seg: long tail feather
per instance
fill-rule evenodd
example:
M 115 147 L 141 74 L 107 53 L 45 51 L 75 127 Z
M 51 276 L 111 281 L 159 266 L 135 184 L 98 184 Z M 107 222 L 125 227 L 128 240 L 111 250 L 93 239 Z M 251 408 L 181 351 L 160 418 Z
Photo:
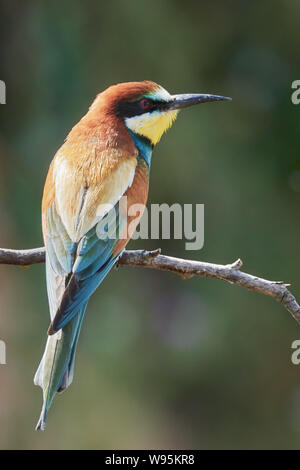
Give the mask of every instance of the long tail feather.
M 48 337 L 45 351 L 40 364 L 34 378 L 34 383 L 43 389 L 43 405 L 40 417 L 36 429 L 44 430 L 45 428 L 48 411 L 56 393 L 64 391 L 72 382 L 73 378 L 75 355 L 81 327 L 87 304 L 86 301 L 80 308 L 77 315 L 73 317 L 71 321 L 61 330 L 54 335 Z

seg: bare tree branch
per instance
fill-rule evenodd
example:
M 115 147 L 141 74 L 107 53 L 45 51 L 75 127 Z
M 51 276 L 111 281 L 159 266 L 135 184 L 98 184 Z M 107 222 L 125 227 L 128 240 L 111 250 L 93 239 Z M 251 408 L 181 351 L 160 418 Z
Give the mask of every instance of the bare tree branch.
M 186 278 L 190 278 L 194 276 L 207 277 L 223 280 L 272 297 L 284 306 L 300 325 L 300 307 L 292 293 L 287 288 L 289 285 L 279 281 L 271 281 L 248 274 L 240 270 L 243 262 L 239 259 L 231 264 L 225 265 L 189 260 L 162 255 L 160 249 L 152 251 L 138 250 L 128 250 L 123 252 L 119 258 L 117 266 L 131 266 L 148 268 L 168 271 Z M 24 266 L 41 263 L 45 262 L 45 247 L 35 249 L 23 250 L 0 249 L 0 264 L 6 264 Z
M 22 266 L 28 266 L 33 264 L 44 263 L 45 261 L 45 247 L 32 249 L 22 250 L 18 250 L 4 249 L 0 248 L 0 264 L 6 264 Z

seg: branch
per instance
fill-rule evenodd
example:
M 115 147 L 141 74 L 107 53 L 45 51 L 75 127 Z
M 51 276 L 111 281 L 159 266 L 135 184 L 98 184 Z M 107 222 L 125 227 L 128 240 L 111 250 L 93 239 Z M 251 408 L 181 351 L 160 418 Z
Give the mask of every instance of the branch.
M 131 266 L 148 268 L 168 271 L 186 278 L 190 278 L 194 276 L 214 278 L 226 281 L 269 296 L 280 302 L 289 312 L 300 325 L 300 307 L 295 298 L 288 289 L 289 284 L 285 284 L 280 281 L 271 281 L 251 275 L 241 271 L 242 263 L 240 259 L 231 264 L 225 265 L 189 260 L 162 255 L 160 249 L 152 251 L 138 250 L 128 250 L 123 252 L 120 256 L 118 260 L 117 266 Z M 0 249 L 0 264 L 6 264 L 22 266 L 27 266 L 45 262 L 45 247 L 35 249 L 21 250 Z
M 32 249 L 24 250 L 18 250 L 4 249 L 0 248 L 0 264 L 6 264 L 22 266 L 28 266 L 33 264 L 44 263 L 45 261 L 45 247 Z

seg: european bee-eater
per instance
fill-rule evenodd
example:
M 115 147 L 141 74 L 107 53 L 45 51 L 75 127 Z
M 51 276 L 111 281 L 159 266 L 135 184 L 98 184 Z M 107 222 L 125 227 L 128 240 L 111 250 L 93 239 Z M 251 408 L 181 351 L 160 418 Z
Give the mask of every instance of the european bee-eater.
M 71 383 L 73 378 L 75 354 L 81 326 L 89 298 L 112 268 L 126 245 L 142 214 L 133 219 L 120 203 L 122 197 L 127 196 L 127 209 L 133 204 L 145 205 L 147 200 L 150 165 L 153 148 L 176 119 L 179 110 L 195 104 L 230 99 L 222 96 L 203 94 L 187 94 L 171 95 L 162 87 L 151 81 L 120 83 L 110 87 L 98 95 L 86 114 L 71 131 L 51 163 L 45 184 L 42 203 L 42 226 L 46 252 L 46 277 L 51 320 L 45 351 L 33 381 L 43 389 L 43 405 L 37 429 L 44 429 L 49 407 L 56 393 L 64 391 Z M 99 221 L 104 222 L 107 236 L 99 236 Z M 114 208 L 118 217 L 110 217 L 111 211 L 104 210 L 108 206 Z M 131 233 L 126 233 L 126 228 L 131 221 Z M 114 238 L 108 235 L 113 232 L 118 233 Z

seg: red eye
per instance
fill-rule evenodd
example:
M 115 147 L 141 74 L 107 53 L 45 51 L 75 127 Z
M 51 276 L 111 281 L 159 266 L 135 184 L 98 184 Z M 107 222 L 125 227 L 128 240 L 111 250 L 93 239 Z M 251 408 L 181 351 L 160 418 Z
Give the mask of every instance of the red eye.
M 141 109 L 146 109 L 150 108 L 151 103 L 150 100 L 149 100 L 145 98 L 140 101 L 140 106 L 143 108 Z

